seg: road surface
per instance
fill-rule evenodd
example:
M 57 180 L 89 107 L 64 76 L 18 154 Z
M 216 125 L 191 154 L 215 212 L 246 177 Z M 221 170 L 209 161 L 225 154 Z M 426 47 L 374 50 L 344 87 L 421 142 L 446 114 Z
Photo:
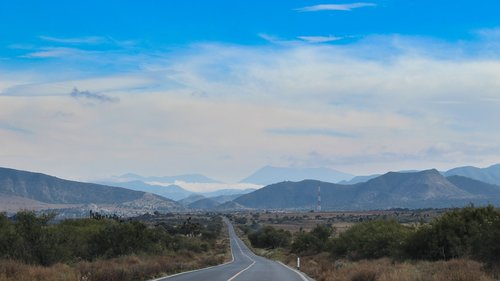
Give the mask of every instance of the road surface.
M 154 280 L 152 281 L 312 281 L 301 273 L 282 264 L 256 255 L 238 238 L 231 223 L 226 218 L 224 220 L 228 226 L 229 232 L 231 250 L 233 258 L 231 262 L 217 266 L 207 268 L 178 274 Z

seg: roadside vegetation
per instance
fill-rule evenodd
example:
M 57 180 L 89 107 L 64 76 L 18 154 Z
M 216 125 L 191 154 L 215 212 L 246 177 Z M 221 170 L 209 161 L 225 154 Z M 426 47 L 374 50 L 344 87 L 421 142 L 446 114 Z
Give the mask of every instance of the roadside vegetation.
M 229 258 L 229 245 L 225 228 L 220 217 L 208 216 L 178 218 L 157 216 L 152 216 L 145 220 L 125 220 L 105 218 L 95 214 L 89 219 L 67 220 L 57 223 L 50 223 L 54 215 L 37 215 L 31 212 L 20 212 L 10 219 L 0 213 L 0 281 L 46 280 L 127 281 L 143 280 L 191 269 L 204 267 L 221 263 Z
M 331 225 L 319 224 L 307 232 L 301 229 L 293 233 L 289 231 L 261 224 L 254 220 L 249 223 L 239 225 L 243 232 L 247 235 L 252 246 L 261 254 L 280 259 L 290 265 L 295 267 L 296 257 L 300 256 L 302 261 L 301 269 L 319 281 L 369 281 L 373 280 L 388 281 L 396 280 L 421 281 L 425 280 L 448 281 L 500 280 L 500 210 L 491 206 L 478 208 L 471 206 L 449 211 L 427 223 L 403 224 L 395 220 L 364 220 L 339 233 Z M 281 241 L 278 245 L 270 241 Z

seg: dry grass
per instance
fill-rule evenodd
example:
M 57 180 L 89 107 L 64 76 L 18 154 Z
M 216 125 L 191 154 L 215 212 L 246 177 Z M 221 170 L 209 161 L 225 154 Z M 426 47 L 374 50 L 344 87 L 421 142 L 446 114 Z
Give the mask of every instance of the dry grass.
M 33 266 L 13 261 L 0 261 L 0 281 L 44 281 L 48 280 L 57 281 L 66 281 L 73 280 L 77 281 L 81 280 L 80 276 L 76 270 L 69 266 L 61 264 L 57 264 L 50 267 Z
M 421 261 L 415 262 L 394 262 L 389 259 L 383 259 L 368 261 L 351 262 L 345 261 L 333 261 L 324 254 L 311 257 L 302 258 L 301 265 L 301 270 L 318 281 L 491 281 L 498 280 L 484 270 L 484 265 L 475 261 L 464 259 L 446 261 L 430 262 Z M 294 266 L 296 262 L 289 259 L 289 265 Z
M 129 256 L 106 260 L 91 262 L 82 262 L 72 265 L 58 264 L 48 267 L 27 265 L 20 262 L 8 260 L 4 261 L 0 261 L 0 281 L 129 281 L 146 280 L 154 277 L 158 277 L 183 271 L 219 264 L 225 261 L 225 255 L 215 255 L 214 253 L 194 254 L 187 252 L 169 256 L 161 256 L 153 257 Z
M 195 253 L 186 251 L 173 253 L 169 255 L 159 256 L 128 256 L 106 260 L 102 260 L 91 262 L 80 262 L 72 265 L 58 264 L 48 267 L 28 265 L 23 263 L 10 260 L 0 260 L 0 281 L 131 281 L 146 280 L 180 272 L 219 264 L 231 260 L 231 255 L 229 249 L 229 240 L 226 232 L 224 233 L 222 239 L 218 240 L 216 245 L 213 250 L 202 253 Z

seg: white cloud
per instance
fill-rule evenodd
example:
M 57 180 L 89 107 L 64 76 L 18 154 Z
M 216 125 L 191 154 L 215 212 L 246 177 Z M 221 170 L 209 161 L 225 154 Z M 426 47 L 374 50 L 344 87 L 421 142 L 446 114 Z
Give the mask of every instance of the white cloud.
M 45 41 L 58 43 L 69 44 L 90 44 L 92 45 L 97 44 L 101 44 L 109 42 L 109 39 L 104 37 L 94 36 L 89 37 L 71 38 L 62 38 L 47 36 L 39 36 L 39 38 Z
M 45 48 L 42 48 L 39 50 L 34 51 L 26 54 L 21 57 L 28 58 L 66 58 L 78 56 L 85 56 L 91 53 L 93 53 L 92 52 L 74 48 L 58 47 L 49 47 Z
M 342 37 L 328 36 L 299 36 L 298 38 L 304 41 L 311 43 L 322 43 L 336 41 L 343 39 Z
M 41 77 L 26 76 L 24 81 L 20 80 L 22 75 L 18 77 L 20 81 L 16 84 L 9 84 L 9 87 L 5 87 L 0 93 L 5 96 L 67 96 L 75 87 L 82 88 L 92 92 L 111 92 L 127 90 L 132 91 L 136 89 L 140 89 L 146 87 L 153 86 L 160 82 L 146 75 L 128 73 L 130 74 L 116 75 L 112 75 L 101 77 L 97 77 L 74 79 L 70 79 L 59 81 L 55 80 L 43 81 Z
M 263 165 L 326 165 L 349 172 L 360 173 L 390 169 L 395 170 L 468 164 L 486 165 L 499 160 L 500 135 L 496 129 L 500 114 L 498 94 L 500 87 L 500 58 L 487 55 L 444 57 L 440 55 L 460 47 L 401 37 L 387 37 L 374 40 L 370 38 L 348 45 L 308 44 L 245 46 L 217 44 L 199 44 L 184 50 L 171 53 L 121 57 L 115 54 L 92 54 L 105 60 L 113 57 L 116 68 L 132 61 L 140 70 L 109 74 L 64 74 L 53 68 L 33 68 L 32 72 L 9 72 L 9 79 L 0 77 L 0 107 L 0 123 L 30 131 L 32 135 L 16 134 L 11 130 L 0 130 L 0 157 L 6 166 L 36 170 L 61 176 L 80 177 L 94 177 L 133 172 L 144 174 L 179 174 L 197 171 L 222 180 L 237 181 Z M 120 102 L 106 108 L 82 106 L 67 96 L 73 87 L 120 98 Z M 337 134 L 354 137 L 331 137 Z M 192 93 L 204 93 L 202 98 Z
M 337 4 L 324 4 L 309 6 L 297 9 L 297 11 L 302 12 L 307 12 L 326 11 L 351 11 L 354 9 L 366 7 L 371 7 L 378 6 L 374 3 L 366 3 L 363 2 L 359 3 Z

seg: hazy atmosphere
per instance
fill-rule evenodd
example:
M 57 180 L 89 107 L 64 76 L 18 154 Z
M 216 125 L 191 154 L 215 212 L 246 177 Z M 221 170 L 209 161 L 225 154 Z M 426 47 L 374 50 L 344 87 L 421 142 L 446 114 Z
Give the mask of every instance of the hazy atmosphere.
M 122 1 L 84 1 L 77 3 L 54 1 L 4 1 L 0 3 L 0 157 L 2 166 L 42 172 L 73 179 L 92 180 L 130 172 L 146 175 L 169 175 L 197 173 L 228 182 L 237 182 L 265 165 L 289 167 L 327 167 L 358 175 L 396 170 L 434 168 L 445 169 L 463 165 L 489 166 L 500 158 L 500 30 L 499 3 L 492 1 L 409 1 L 383 0 L 360 3 L 305 1 L 221 1 L 144 1 L 131 3 Z

